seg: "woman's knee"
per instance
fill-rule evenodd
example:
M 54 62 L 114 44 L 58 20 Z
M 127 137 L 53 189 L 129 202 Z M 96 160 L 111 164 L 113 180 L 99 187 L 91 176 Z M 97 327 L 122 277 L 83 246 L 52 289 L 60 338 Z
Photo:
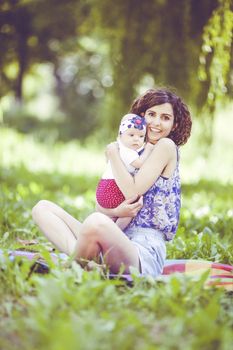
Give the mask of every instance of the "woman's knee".
M 50 204 L 51 203 L 47 200 L 40 200 L 32 209 L 32 216 L 34 221 L 37 221 L 38 217 L 40 216 L 42 211 L 47 210 Z
M 83 224 L 84 233 L 87 235 L 94 237 L 95 235 L 96 237 L 98 236 L 108 228 L 109 222 L 110 219 L 103 214 L 99 213 L 93 213 L 87 217 Z

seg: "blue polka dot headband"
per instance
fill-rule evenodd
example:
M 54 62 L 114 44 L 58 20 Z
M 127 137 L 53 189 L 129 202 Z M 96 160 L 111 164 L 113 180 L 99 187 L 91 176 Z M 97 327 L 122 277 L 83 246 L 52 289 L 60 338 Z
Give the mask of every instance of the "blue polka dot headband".
M 120 135 L 126 131 L 127 129 L 134 128 L 139 130 L 146 131 L 146 123 L 145 118 L 142 117 L 131 113 L 132 114 L 127 114 L 123 117 L 123 121 L 120 124 L 119 129 L 119 133 Z

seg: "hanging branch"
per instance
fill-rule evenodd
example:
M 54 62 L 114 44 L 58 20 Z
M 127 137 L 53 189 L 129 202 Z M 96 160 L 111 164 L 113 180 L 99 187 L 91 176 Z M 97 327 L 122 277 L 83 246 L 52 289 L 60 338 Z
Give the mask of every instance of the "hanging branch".
M 216 107 L 217 103 L 223 99 L 227 92 L 227 88 L 226 86 L 229 79 L 229 75 L 231 59 L 232 33 L 233 27 L 233 13 L 231 9 L 231 0 L 219 0 L 219 6 L 213 13 L 207 24 L 204 28 L 203 35 L 203 42 L 200 57 L 200 64 L 198 74 L 200 81 L 209 81 L 209 87 L 205 107 L 212 117 Z

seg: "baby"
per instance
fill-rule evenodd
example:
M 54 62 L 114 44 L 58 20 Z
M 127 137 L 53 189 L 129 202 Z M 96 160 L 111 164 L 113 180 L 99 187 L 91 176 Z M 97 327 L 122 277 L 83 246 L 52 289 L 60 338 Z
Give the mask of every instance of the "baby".
M 120 156 L 128 171 L 133 175 L 142 165 L 153 149 L 153 145 L 149 143 L 145 144 L 146 132 L 146 123 L 144 118 L 134 114 L 126 114 L 122 119 L 119 128 L 118 140 Z M 126 199 L 117 185 L 113 176 L 110 162 L 108 160 L 107 168 L 97 186 L 96 195 L 97 203 L 104 208 L 115 208 L 122 203 Z M 121 229 L 126 228 L 130 222 L 132 218 L 128 217 L 118 218 L 117 217 L 116 222 Z

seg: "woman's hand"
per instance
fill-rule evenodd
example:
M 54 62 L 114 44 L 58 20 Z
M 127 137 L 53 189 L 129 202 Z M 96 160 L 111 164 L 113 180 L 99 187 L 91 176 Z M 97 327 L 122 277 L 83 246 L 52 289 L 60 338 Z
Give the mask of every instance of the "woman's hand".
M 114 215 L 118 217 L 135 217 L 140 209 L 142 208 L 143 204 L 143 198 L 142 196 L 138 198 L 139 197 L 135 196 L 122 202 L 118 207 L 114 209 L 115 214 Z
M 135 217 L 140 209 L 142 208 L 143 204 L 143 197 L 141 197 L 135 196 L 133 197 L 122 202 L 118 207 L 114 208 L 105 208 L 101 207 L 97 202 L 96 204 L 96 211 L 98 211 L 112 218 L 115 217 Z

